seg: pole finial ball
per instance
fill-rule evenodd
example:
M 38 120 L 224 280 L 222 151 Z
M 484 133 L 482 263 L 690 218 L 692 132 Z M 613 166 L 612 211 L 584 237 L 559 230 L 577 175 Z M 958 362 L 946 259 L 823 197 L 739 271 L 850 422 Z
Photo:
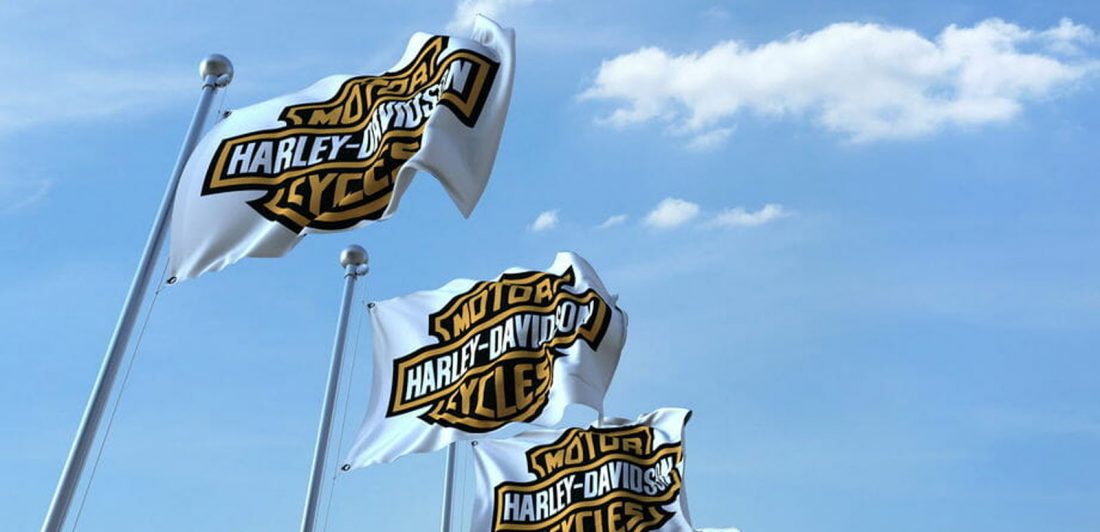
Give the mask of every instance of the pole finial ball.
M 204 79 L 210 76 L 217 78 L 224 76 L 228 76 L 231 81 L 234 71 L 232 63 L 226 56 L 219 54 L 210 54 L 201 61 L 199 69 L 201 75 Z
M 356 245 L 350 245 L 341 252 L 340 259 L 340 264 L 346 268 L 347 266 L 352 265 L 358 266 L 366 264 L 368 261 L 368 254 L 366 250 L 360 246 Z

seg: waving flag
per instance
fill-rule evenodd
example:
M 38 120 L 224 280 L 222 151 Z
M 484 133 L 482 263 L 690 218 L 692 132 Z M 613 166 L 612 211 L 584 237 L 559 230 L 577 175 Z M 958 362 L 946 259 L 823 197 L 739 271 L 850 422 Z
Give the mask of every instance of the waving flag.
M 690 411 L 678 408 L 662 408 L 633 420 L 607 420 L 598 427 L 528 431 L 506 440 L 481 440 L 474 448 L 477 480 L 471 532 L 550 530 L 620 530 L 628 532 L 688 532 L 692 531 L 684 490 L 684 456 L 683 429 L 690 416 Z
M 481 436 L 516 422 L 551 425 L 560 421 L 568 404 L 583 404 L 599 410 L 618 363 L 626 332 L 627 318 L 589 264 L 577 255 L 561 252 L 547 271 L 508 270 L 493 281 L 454 280 L 441 288 L 375 303 L 370 310 L 374 333 L 374 372 L 370 404 L 365 421 L 345 467 L 359 467 L 391 461 L 408 453 L 433 451 L 457 440 Z
M 380 75 L 331 76 L 304 90 L 238 110 L 212 128 L 195 149 L 186 166 L 173 206 L 169 274 L 176 281 L 223 268 L 245 257 L 275 257 L 285 255 L 308 233 L 348 230 L 392 215 L 416 171 L 428 172 L 440 181 L 464 216 L 470 214 L 481 196 L 492 169 L 509 104 L 514 70 L 514 33 L 480 16 L 469 39 L 419 33 L 413 36 L 397 66 Z

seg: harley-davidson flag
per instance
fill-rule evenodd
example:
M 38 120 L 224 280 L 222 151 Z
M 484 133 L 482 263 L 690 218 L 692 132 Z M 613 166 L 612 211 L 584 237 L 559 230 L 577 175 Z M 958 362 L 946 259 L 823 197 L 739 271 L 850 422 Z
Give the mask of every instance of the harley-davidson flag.
M 480 198 L 491 173 L 509 105 L 514 73 L 514 32 L 478 16 L 470 39 L 415 33 L 397 65 L 381 75 L 330 76 L 304 90 L 234 111 L 200 141 L 185 167 L 175 198 L 171 223 L 169 277 L 177 281 L 220 269 L 245 257 L 275 257 L 287 254 L 306 233 L 347 230 L 392 216 L 416 171 L 428 172 L 441 183 L 463 215 L 469 216 Z
M 578 255 L 562 252 L 547 270 L 509 269 L 492 281 L 455 280 L 438 289 L 370 304 L 374 343 L 374 369 L 370 405 L 362 427 L 344 469 L 388 462 L 409 453 L 434 451 L 452 442 L 481 436 L 516 422 L 549 426 L 560 422 L 568 404 L 584 404 L 600 411 L 626 337 L 627 318 L 590 265 Z
M 690 410 L 678 408 L 662 408 L 631 421 L 623 419 L 606 420 L 598 426 L 557 430 L 533 430 L 503 440 L 479 440 L 473 449 L 477 477 L 471 531 L 561 531 L 688 532 L 692 530 L 684 490 L 684 456 L 683 429 L 690 416 Z

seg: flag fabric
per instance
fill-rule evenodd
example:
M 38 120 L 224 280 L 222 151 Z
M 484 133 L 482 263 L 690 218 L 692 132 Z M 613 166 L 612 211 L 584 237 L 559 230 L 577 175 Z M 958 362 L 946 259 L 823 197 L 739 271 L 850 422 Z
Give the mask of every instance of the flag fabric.
M 363 426 L 347 459 L 345 469 L 389 462 L 408 453 L 434 451 L 454 441 L 479 437 L 517 422 L 548 426 L 561 422 L 566 405 L 583 404 L 602 412 L 603 400 L 617 366 L 626 335 L 627 318 L 590 265 L 578 255 L 562 252 L 545 272 L 511 268 L 492 281 L 455 280 L 438 289 L 370 304 L 374 344 L 374 370 L 370 402 Z
M 552 530 L 563 531 L 692 532 L 684 488 L 684 452 L 683 429 L 691 414 L 689 410 L 678 408 L 662 408 L 633 420 L 612 419 L 585 429 L 577 428 L 528 431 L 507 439 L 477 441 L 473 447 L 476 475 L 476 485 L 471 532 Z
M 169 269 L 172 282 L 221 269 L 245 257 L 277 257 L 287 254 L 305 234 L 346 230 L 387 218 L 397 210 L 399 201 L 417 170 L 436 176 L 464 216 L 470 215 L 482 194 L 492 169 L 510 101 L 514 69 L 514 32 L 478 16 L 470 39 L 415 33 L 397 65 L 381 75 L 330 76 L 304 90 L 233 111 L 201 140 L 185 166 L 173 205 Z

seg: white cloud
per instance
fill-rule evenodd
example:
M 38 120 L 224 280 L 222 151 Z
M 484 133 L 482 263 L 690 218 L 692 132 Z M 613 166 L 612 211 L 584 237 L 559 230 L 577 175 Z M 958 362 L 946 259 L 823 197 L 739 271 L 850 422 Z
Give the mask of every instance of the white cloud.
M 712 227 L 752 227 L 764 225 L 795 214 L 778 203 L 768 203 L 756 211 L 747 210 L 743 207 L 729 208 L 712 216 L 704 225 Z M 669 197 L 660 201 L 656 207 L 645 216 L 644 223 L 649 226 L 659 228 L 672 228 L 684 225 L 699 217 L 703 210 L 698 204 L 682 199 Z M 609 218 L 600 228 L 625 221 L 625 214 Z
M 583 99 L 612 101 L 617 106 L 599 121 L 618 127 L 653 121 L 664 123 L 671 134 L 692 136 L 696 148 L 714 147 L 739 111 L 748 111 L 767 116 L 811 117 L 818 125 L 855 141 L 920 137 L 951 126 L 970 126 L 1008 121 L 1019 114 L 1025 102 L 1046 97 L 1097 70 L 1100 63 L 1084 53 L 1098 41 L 1092 29 L 1064 18 L 1059 25 L 1043 31 L 1030 30 L 998 19 L 988 19 L 970 27 L 949 26 L 932 40 L 912 30 L 867 23 L 838 23 L 809 34 L 798 34 L 752 48 L 736 41 L 721 42 L 709 49 L 678 55 L 650 46 L 602 62 L 593 85 L 581 94 Z
M 695 218 L 699 214 L 700 209 L 699 205 L 685 200 L 670 197 L 662 200 L 658 204 L 655 209 L 648 213 L 645 219 L 645 224 L 653 227 L 662 228 L 673 228 L 684 224 Z
M 780 204 L 768 203 L 756 212 L 748 211 L 740 207 L 725 210 L 717 215 L 709 223 L 714 226 L 725 227 L 745 227 L 760 226 L 779 219 L 793 215 Z
M 1055 53 L 1070 55 L 1085 53 L 1080 45 L 1092 45 L 1097 43 L 1097 37 L 1093 30 L 1087 26 L 1074 24 L 1071 20 L 1063 18 L 1059 25 L 1042 32 L 1041 37 L 1046 40 L 1048 49 Z
M 558 210 L 551 210 L 540 213 L 529 227 L 530 230 L 534 232 L 539 232 L 549 230 L 557 227 L 559 221 L 558 214 Z
M 611 216 L 602 223 L 596 227 L 599 229 L 604 229 L 623 224 L 628 220 L 628 216 L 624 214 L 619 214 Z
M 456 5 L 454 13 L 446 27 L 447 31 L 457 34 L 463 34 L 469 31 L 476 16 L 480 14 L 499 22 L 507 10 L 531 4 L 535 0 L 460 0 Z

